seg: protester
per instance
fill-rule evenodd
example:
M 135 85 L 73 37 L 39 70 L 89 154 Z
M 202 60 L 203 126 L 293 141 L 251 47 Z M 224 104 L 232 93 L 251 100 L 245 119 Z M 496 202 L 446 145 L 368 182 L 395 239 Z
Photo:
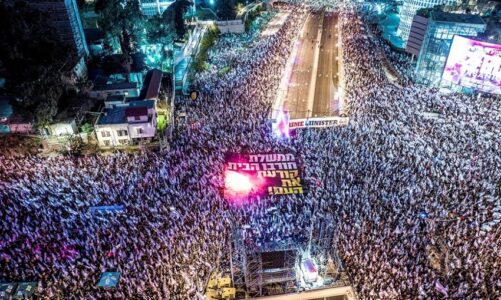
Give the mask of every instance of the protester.
M 281 4 L 282 9 L 290 9 L 290 16 L 275 35 L 264 37 L 254 36 L 247 49 L 242 49 L 236 36 L 222 36 L 209 53 L 209 62 L 214 66 L 195 79 L 200 98 L 186 105 L 187 123 L 178 128 L 169 150 L 133 154 L 117 153 L 105 156 L 43 158 L 34 156 L 18 158 L 0 156 L 0 281 L 39 281 L 39 299 L 202 299 L 208 275 L 229 258 L 228 246 L 234 229 L 243 227 L 247 247 L 305 244 L 312 218 L 328 216 L 332 218 L 337 249 L 360 299 L 439 299 L 446 293 L 450 299 L 499 299 L 501 286 L 500 246 L 501 108 L 499 100 L 485 95 L 479 98 L 460 94 L 440 94 L 437 90 L 414 85 L 407 81 L 392 83 L 384 72 L 381 60 L 366 51 L 381 46 L 357 21 L 356 11 L 348 7 L 340 15 L 347 103 L 350 122 L 349 126 L 324 129 L 300 129 L 293 140 L 277 140 L 270 132 L 269 113 L 293 44 L 306 17 L 307 11 Z M 306 194 L 254 199 L 237 207 L 223 196 L 224 155 L 228 153 L 294 152 L 304 164 L 303 183 L 310 185 Z M 96 285 L 102 271 L 121 271 L 118 289 L 100 289 Z M 105 214 L 91 213 L 88 208 L 104 205 L 123 205 L 123 210 Z M 442 249 L 443 266 L 437 269 L 428 260 L 431 249 Z M 232 68 L 225 74 L 217 72 L 229 64 L 223 57 L 232 61 Z

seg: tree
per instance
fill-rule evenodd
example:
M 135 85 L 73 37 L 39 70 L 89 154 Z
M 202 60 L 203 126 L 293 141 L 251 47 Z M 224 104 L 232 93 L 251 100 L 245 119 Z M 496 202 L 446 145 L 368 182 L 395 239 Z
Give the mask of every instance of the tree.
M 13 6 L 6 6 L 0 2 L 0 59 L 7 72 L 6 81 L 6 92 L 16 99 L 14 103 L 18 112 L 27 114 L 34 117 L 37 125 L 43 125 L 49 123 L 58 111 L 58 104 L 61 97 L 66 88 L 66 84 L 63 78 L 66 72 L 71 72 L 71 65 L 75 60 L 76 55 L 73 50 L 60 42 L 54 29 L 50 27 L 47 15 L 39 11 L 30 8 L 24 3 L 18 2 Z
M 208 57 L 208 53 L 209 49 L 213 46 L 219 37 L 219 30 L 214 26 L 208 28 L 208 30 L 203 37 L 200 43 L 199 50 L 195 58 L 193 63 L 193 67 L 196 72 L 203 72 L 206 68 L 206 61 Z
M 124 54 L 120 56 L 120 60 L 119 62 L 121 66 L 126 72 L 126 79 L 128 83 L 130 80 L 130 76 L 132 64 L 133 62 L 132 57 L 128 54 Z
M 216 11 L 220 19 L 226 20 L 230 20 L 235 19 L 236 15 L 236 4 L 235 0 L 220 0 L 216 2 Z
M 189 0 L 177 0 L 172 4 L 170 5 L 164 13 L 163 16 L 166 20 L 170 20 L 176 32 L 178 39 L 182 39 L 186 32 L 186 27 L 184 18 L 186 13 L 188 9 L 192 4 Z
M 94 129 L 92 125 L 89 123 L 88 122 L 84 123 L 80 128 L 80 131 L 83 133 L 88 133 L 86 134 L 92 133 L 92 132 Z
M 141 12 L 140 5 L 138 0 L 97 0 L 95 4 L 95 12 L 99 15 L 98 24 L 101 29 L 110 37 L 117 37 L 119 40 L 122 53 L 126 54 L 134 52 L 138 47 L 141 41 L 143 33 L 143 25 L 145 19 Z
M 163 15 L 157 15 L 147 20 L 145 24 L 147 42 L 151 44 L 161 44 L 162 46 L 166 46 L 172 44 L 177 35 L 174 27 L 174 23 L 171 17 L 170 12 L 166 10 Z

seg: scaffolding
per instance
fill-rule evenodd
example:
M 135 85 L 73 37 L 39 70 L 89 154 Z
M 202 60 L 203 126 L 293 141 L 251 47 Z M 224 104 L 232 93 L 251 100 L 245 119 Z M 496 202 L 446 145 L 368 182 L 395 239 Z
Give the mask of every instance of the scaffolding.
M 254 296 L 258 296 L 262 295 L 262 264 L 261 255 L 256 251 L 248 251 L 246 255 L 246 263 L 245 267 L 246 273 L 246 277 L 245 275 L 246 280 L 247 294 Z
M 232 277 L 235 289 L 242 289 L 246 291 L 247 296 L 254 297 L 292 292 L 296 291 L 296 266 L 298 262 L 297 253 L 296 249 L 290 249 L 288 245 L 276 245 L 260 247 L 255 247 L 255 245 L 246 245 L 245 231 L 240 228 L 233 229 L 233 236 L 231 244 L 231 255 L 230 260 Z M 283 255 L 283 265 L 278 268 L 274 268 L 263 261 L 263 255 L 270 252 L 278 252 Z
M 278 243 L 271 243 L 258 246 L 252 242 L 252 237 L 246 237 L 245 225 L 235 225 L 232 232 L 230 255 L 231 270 L 234 287 L 245 292 L 246 297 L 256 297 L 297 292 L 299 288 L 300 274 L 297 274 L 302 260 L 306 258 L 313 258 L 318 264 L 319 275 L 326 279 L 326 286 L 337 286 L 350 285 L 340 260 L 337 254 L 337 245 L 336 224 L 332 215 L 313 216 L 308 238 L 301 242 L 290 241 Z M 276 252 L 283 256 L 281 267 L 270 267 L 262 257 L 269 255 L 269 252 Z
M 230 240 L 230 269 L 233 283 L 235 287 L 244 287 L 246 282 L 244 269 L 246 257 L 245 256 L 245 248 L 242 229 L 235 229 L 233 235 L 233 239 Z

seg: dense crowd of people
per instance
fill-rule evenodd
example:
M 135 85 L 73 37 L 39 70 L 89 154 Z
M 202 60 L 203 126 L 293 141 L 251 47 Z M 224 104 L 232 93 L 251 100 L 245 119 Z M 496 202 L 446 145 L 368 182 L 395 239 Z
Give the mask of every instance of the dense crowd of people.
M 346 68 L 347 99 L 350 104 L 351 126 L 337 130 L 321 132 L 309 132 L 317 148 L 331 150 L 314 154 L 317 158 L 306 161 L 318 161 L 327 177 L 334 179 L 327 182 L 326 191 L 337 205 L 334 217 L 340 218 L 340 252 L 348 270 L 352 272 L 357 290 L 363 299 L 436 299 L 446 294 L 453 299 L 496 299 L 500 296 L 499 246 L 500 196 L 499 190 L 501 157 L 500 153 L 501 141 L 499 137 L 501 120 L 499 99 L 487 96 L 477 97 L 459 94 L 441 94 L 435 89 L 409 84 L 402 87 L 391 83 L 382 67 L 382 61 L 366 53 L 365 49 L 377 48 L 376 40 L 364 38 L 366 29 L 353 22 L 353 14 L 346 15 L 341 27 L 345 62 L 352 62 L 360 68 Z M 440 248 L 444 265 L 433 267 L 429 259 L 432 249 Z
M 416 60 L 412 58 L 409 54 L 402 51 L 403 50 L 397 51 L 390 46 L 389 42 L 384 39 L 380 30 L 377 25 L 373 25 L 368 27 L 375 38 L 373 40 L 384 55 L 383 56 L 383 60 L 388 60 L 391 64 L 392 69 L 394 69 L 399 80 L 397 80 L 405 85 L 412 83 L 413 73 L 414 73 Z
M 380 59 L 367 54 L 367 49 L 376 49 L 378 44 L 356 21 L 358 17 L 353 9 L 345 8 L 340 17 L 345 72 L 346 98 L 350 120 L 349 126 L 323 129 L 300 129 L 292 140 L 278 140 L 270 133 L 269 112 L 292 46 L 308 13 L 302 9 L 292 9 L 285 24 L 275 35 L 255 38 L 245 51 L 238 50 L 238 37 L 222 35 L 208 56 L 213 67 L 196 77 L 200 98 L 186 107 L 187 125 L 179 127 L 168 150 L 143 152 L 136 154 L 117 153 L 105 156 L 44 158 L 33 156 L 16 158 L 0 155 L 0 281 L 39 281 L 37 295 L 42 299 L 201 299 L 209 274 L 217 269 L 220 263 L 229 259 L 228 249 L 233 229 L 243 226 L 246 245 L 258 247 L 279 243 L 304 244 L 312 218 L 331 217 L 337 241 L 335 245 L 360 299 L 439 299 L 446 294 L 452 299 L 498 299 L 501 295 L 500 225 L 501 139 L 501 102 L 485 95 L 479 98 L 460 94 L 441 94 L 437 90 L 411 84 L 397 85 L 388 80 Z M 296 153 L 304 168 L 303 183 L 311 183 L 306 194 L 249 199 L 244 205 L 236 206 L 224 197 L 224 156 L 228 153 Z M 118 289 L 102 289 L 95 286 L 103 271 L 121 271 Z M 92 206 L 123 205 L 120 209 L 107 213 L 92 211 Z M 234 62 L 227 73 L 219 74 L 218 70 L 228 64 L 219 57 L 228 57 Z M 440 257 L 441 265 L 432 264 L 429 258 L 432 252 Z

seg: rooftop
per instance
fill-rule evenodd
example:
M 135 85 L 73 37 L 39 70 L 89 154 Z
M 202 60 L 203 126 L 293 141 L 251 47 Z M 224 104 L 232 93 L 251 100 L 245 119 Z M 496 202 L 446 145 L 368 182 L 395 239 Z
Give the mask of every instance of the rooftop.
M 108 102 L 125 102 L 125 100 L 126 96 L 124 95 L 108 95 L 105 101 Z
M 127 123 L 127 116 L 143 115 L 147 115 L 148 109 L 154 108 L 155 100 L 140 100 L 138 101 L 132 101 L 128 103 L 128 106 L 119 106 L 112 108 L 105 108 L 103 112 L 100 116 L 96 124 L 99 125 L 124 124 Z
M 128 107 L 125 112 L 126 117 L 132 117 L 147 116 L 148 114 L 148 109 L 145 107 Z
M 98 85 L 93 88 L 93 90 L 98 91 L 117 90 L 137 89 L 137 83 L 135 82 L 117 82 L 119 83 L 115 83 L 103 85 Z
M 152 69 L 147 72 L 144 82 L 143 87 L 140 94 L 140 99 L 157 99 L 158 97 L 162 79 L 162 71 L 158 69 Z
M 154 100 L 141 100 L 137 101 L 130 101 L 129 103 L 129 107 L 133 107 L 131 108 L 138 107 L 145 107 L 148 109 L 154 108 L 155 102 Z
M 482 19 L 482 18 L 477 15 L 461 14 L 457 14 L 449 13 L 438 11 L 432 11 L 431 14 L 431 19 L 435 21 L 443 22 L 460 23 L 474 24 L 485 25 L 485 23 Z
M 97 125 L 103 125 L 120 124 L 127 123 L 127 121 L 125 116 L 125 112 L 127 107 L 122 107 L 118 106 L 120 107 L 110 108 L 104 109 L 103 114 L 101 114 L 97 122 Z

